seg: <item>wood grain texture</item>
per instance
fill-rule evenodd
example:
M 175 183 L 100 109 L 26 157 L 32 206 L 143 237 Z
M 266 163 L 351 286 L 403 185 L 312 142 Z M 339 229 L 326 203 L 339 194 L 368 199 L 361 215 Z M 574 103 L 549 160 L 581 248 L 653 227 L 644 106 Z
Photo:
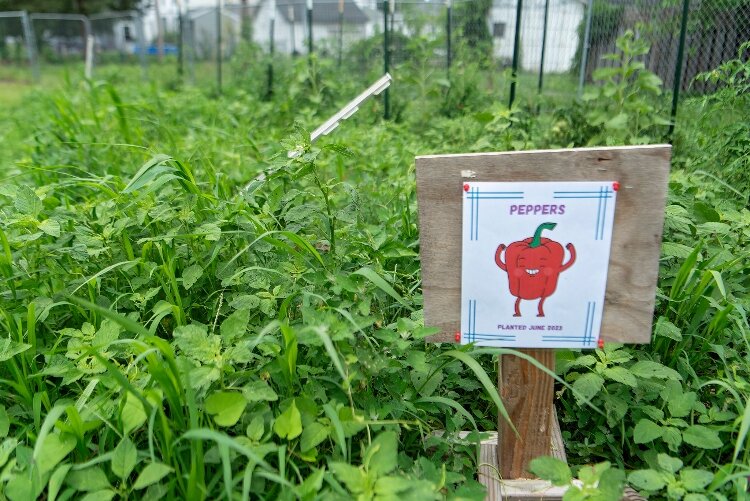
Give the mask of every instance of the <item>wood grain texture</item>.
M 655 145 L 606 148 L 598 148 L 416 157 L 416 170 L 420 225 L 420 250 L 425 317 L 425 326 L 440 327 L 441 332 L 427 339 L 433 342 L 455 342 L 454 335 L 460 328 L 462 209 L 462 182 L 467 181 L 602 181 L 617 180 L 620 184 L 616 207 L 601 333 L 603 340 L 630 343 L 646 343 L 650 341 L 671 151 L 671 145 Z
M 528 361 L 513 355 L 501 355 L 498 375 L 498 386 L 503 403 L 518 433 L 517 436 L 502 415 L 498 419 L 499 438 L 497 455 L 502 478 L 534 478 L 528 471 L 528 464 L 534 458 L 545 455 L 549 455 L 552 442 L 552 432 L 554 411 L 554 379 Z M 555 351 L 548 349 L 521 349 L 520 351 L 533 357 L 539 362 L 554 371 Z
M 566 488 L 553 486 L 547 481 L 531 479 L 508 479 L 498 475 L 498 434 L 493 434 L 488 438 L 480 443 L 480 457 L 478 475 L 478 481 L 487 487 L 487 493 L 485 499 L 489 501 L 500 501 L 561 500 Z M 550 455 L 563 461 L 567 462 L 558 421 L 555 413 L 552 414 L 551 446 Z

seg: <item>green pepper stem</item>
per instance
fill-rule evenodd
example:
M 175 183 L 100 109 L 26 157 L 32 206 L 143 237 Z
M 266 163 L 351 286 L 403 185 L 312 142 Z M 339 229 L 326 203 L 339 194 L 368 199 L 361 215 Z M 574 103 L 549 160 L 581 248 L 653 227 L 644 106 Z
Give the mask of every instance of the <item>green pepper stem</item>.
M 532 240 L 528 247 L 535 248 L 541 246 L 541 234 L 543 230 L 552 230 L 556 227 L 556 223 L 546 222 L 539 225 L 535 232 Z

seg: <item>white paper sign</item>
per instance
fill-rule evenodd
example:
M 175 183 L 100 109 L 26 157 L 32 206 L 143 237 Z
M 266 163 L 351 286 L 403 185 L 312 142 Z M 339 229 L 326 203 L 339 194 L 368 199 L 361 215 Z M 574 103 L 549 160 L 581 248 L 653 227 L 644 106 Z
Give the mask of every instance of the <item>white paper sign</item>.
M 615 207 L 617 182 L 471 182 L 464 184 L 463 220 L 461 344 L 475 343 L 479 345 L 500 347 L 593 348 L 597 346 L 603 310 Z

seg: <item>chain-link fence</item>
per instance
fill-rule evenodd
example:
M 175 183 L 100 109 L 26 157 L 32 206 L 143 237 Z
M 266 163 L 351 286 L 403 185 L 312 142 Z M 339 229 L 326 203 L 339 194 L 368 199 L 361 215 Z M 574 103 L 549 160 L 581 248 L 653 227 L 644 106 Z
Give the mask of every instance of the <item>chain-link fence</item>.
M 594 83 L 595 70 L 615 63 L 602 56 L 617 51 L 616 39 L 629 29 L 652 46 L 642 63 L 661 78 L 668 90 L 702 92 L 713 90 L 706 82 L 693 82 L 696 75 L 736 56 L 739 45 L 750 38 L 750 0 L 248 0 L 243 3 L 190 8 L 171 19 L 159 19 L 162 33 L 160 41 L 157 29 L 144 28 L 142 12 L 106 13 L 88 17 L 53 14 L 0 13 L 0 60 L 33 69 L 35 52 L 46 65 L 71 61 L 84 61 L 88 33 L 95 37 L 96 64 L 140 64 L 146 70 L 149 60 L 167 55 L 176 65 L 174 76 L 194 85 L 221 87 L 231 82 L 246 85 L 250 81 L 263 88 L 272 89 L 274 76 L 294 68 L 294 58 L 307 58 L 312 51 L 318 61 L 365 82 L 381 75 L 387 67 L 398 79 L 451 79 L 451 68 L 474 66 L 486 73 L 490 91 L 505 101 L 509 95 L 532 100 L 539 93 L 571 98 L 580 93 L 583 85 Z
M 16 74 L 20 74 L 24 80 L 30 81 L 38 79 L 38 69 L 34 39 L 32 35 L 31 24 L 28 13 L 20 11 L 15 12 L 0 12 L 0 58 L 1 66 Z M 0 77 L 7 78 L 1 71 Z
M 145 34 L 143 17 L 136 11 L 128 12 L 112 12 L 93 15 L 89 17 L 93 36 L 95 40 L 94 51 L 94 60 L 97 67 L 111 64 L 140 64 L 144 77 L 147 77 L 147 43 Z

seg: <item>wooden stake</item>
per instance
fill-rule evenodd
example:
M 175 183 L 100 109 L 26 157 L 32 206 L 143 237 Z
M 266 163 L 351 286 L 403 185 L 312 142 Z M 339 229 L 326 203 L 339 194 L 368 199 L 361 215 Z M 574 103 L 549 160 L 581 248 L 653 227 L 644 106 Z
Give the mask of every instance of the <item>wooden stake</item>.
M 554 416 L 554 379 L 529 362 L 516 356 L 502 354 L 498 374 L 498 388 L 506 409 L 519 434 L 515 434 L 502 416 L 499 417 L 498 427 L 499 433 L 497 454 L 501 479 L 535 478 L 528 471 L 528 464 L 534 458 L 551 454 L 553 414 Z M 550 349 L 521 349 L 520 351 L 533 357 L 547 367 L 554 370 L 555 351 Z

